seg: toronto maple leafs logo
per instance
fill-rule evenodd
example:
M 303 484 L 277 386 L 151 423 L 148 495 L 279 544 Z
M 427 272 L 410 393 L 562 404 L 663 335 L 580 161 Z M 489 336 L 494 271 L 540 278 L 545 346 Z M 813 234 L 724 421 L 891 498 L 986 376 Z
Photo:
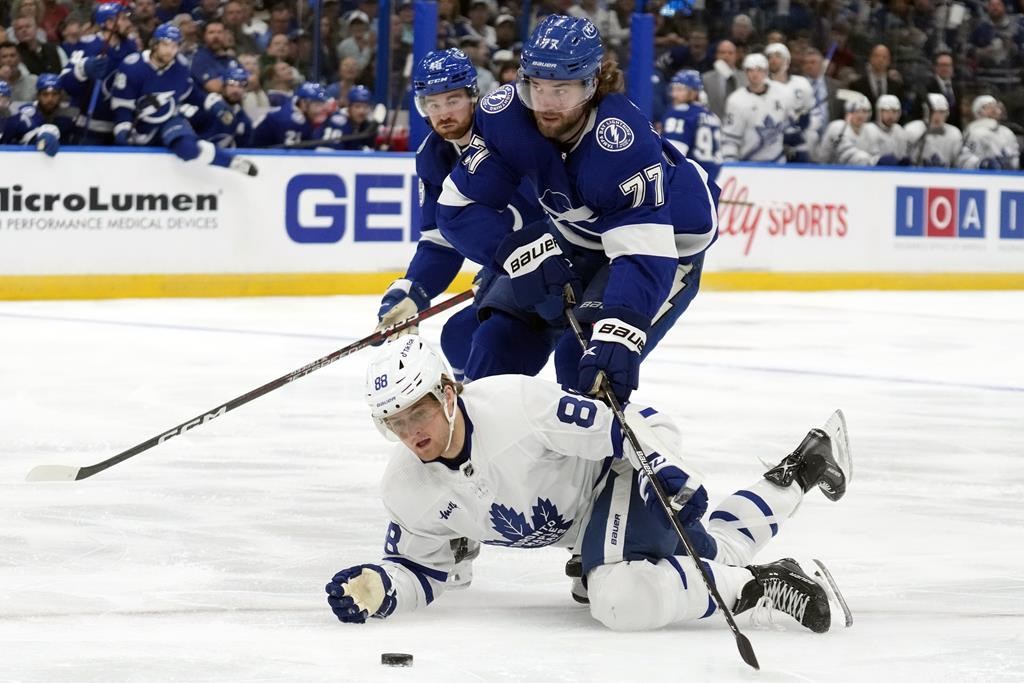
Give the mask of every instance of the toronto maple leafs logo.
M 513 85 L 507 84 L 485 96 L 481 104 L 481 108 L 488 113 L 497 113 L 507 108 L 512 101 L 515 95 Z
M 634 140 L 635 136 L 632 130 L 625 122 L 618 118 L 610 117 L 601 121 L 596 130 L 596 138 L 599 145 L 606 150 L 613 152 L 622 151 L 630 147 Z
M 572 526 L 573 520 L 565 520 L 550 500 L 538 498 L 531 510 L 531 521 L 527 522 L 525 515 L 512 508 L 495 503 L 491 505 L 490 521 L 494 529 L 506 539 L 486 541 L 487 544 L 523 548 L 531 548 L 547 546 L 557 542 Z
M 766 147 L 770 146 L 778 140 L 784 133 L 784 122 L 775 120 L 770 116 L 766 115 L 761 125 L 755 126 L 755 130 L 762 142 L 761 147 Z

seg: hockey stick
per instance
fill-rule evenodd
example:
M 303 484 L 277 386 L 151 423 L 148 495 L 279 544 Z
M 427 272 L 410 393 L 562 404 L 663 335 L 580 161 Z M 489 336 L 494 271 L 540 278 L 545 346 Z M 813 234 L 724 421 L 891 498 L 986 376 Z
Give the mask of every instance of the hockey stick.
M 84 467 L 56 465 L 42 465 L 34 467 L 26 477 L 26 481 L 75 481 L 87 478 L 194 428 L 205 424 L 229 411 L 309 374 L 359 350 L 381 343 L 395 333 L 471 299 L 474 295 L 474 290 L 470 289 L 430 307 L 415 315 L 342 348 L 219 406 L 99 463 Z
M 732 613 L 717 589 L 687 533 L 672 508 L 671 501 L 656 476 L 633 430 L 627 422 L 618 399 L 612 391 L 606 377 L 602 377 L 598 397 L 607 402 L 634 452 L 637 460 L 645 474 L 687 553 L 694 561 L 704 583 L 726 620 L 735 637 L 743 661 L 753 668 L 759 671 L 759 664 L 750 642 L 746 636 L 740 632 Z M 567 305 L 565 311 L 566 316 L 575 335 L 582 348 L 586 352 L 587 344 L 583 330 L 571 307 L 576 303 L 571 288 L 567 287 L 565 296 Z

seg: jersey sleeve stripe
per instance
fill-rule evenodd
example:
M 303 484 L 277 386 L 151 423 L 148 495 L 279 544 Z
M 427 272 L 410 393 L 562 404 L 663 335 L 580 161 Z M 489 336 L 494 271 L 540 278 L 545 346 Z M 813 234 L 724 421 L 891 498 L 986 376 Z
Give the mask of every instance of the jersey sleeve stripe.
M 430 604 L 434 599 L 434 593 L 431 585 L 429 579 L 433 579 L 443 584 L 447 579 L 448 573 L 428 568 L 404 557 L 386 557 L 382 559 L 400 565 L 408 570 L 418 579 L 424 594 L 426 604 Z
M 432 229 L 430 230 L 424 230 L 421 234 L 419 242 L 424 243 L 430 243 L 453 250 L 455 248 L 446 240 L 438 229 Z
M 608 231 L 602 235 L 602 241 L 606 253 L 609 259 L 613 259 L 623 256 L 647 256 L 666 257 L 674 259 L 678 257 L 672 226 L 670 224 L 644 223 L 642 224 L 622 225 Z
M 456 207 L 464 207 L 474 203 L 474 201 L 463 195 L 449 175 L 443 182 L 442 187 L 442 191 L 438 199 L 438 203 L 442 205 Z
M 113 97 L 111 99 L 111 104 L 112 108 L 123 108 L 133 110 L 136 108 L 135 102 L 132 100 L 123 98 Z

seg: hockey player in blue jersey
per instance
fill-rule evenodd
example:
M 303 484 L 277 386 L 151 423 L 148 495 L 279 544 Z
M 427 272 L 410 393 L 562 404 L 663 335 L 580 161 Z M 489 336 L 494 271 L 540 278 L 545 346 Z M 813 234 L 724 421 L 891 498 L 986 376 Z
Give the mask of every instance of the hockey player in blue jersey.
M 703 85 L 700 73 L 695 70 L 681 70 L 671 79 L 669 91 L 673 106 L 665 112 L 662 121 L 662 135 L 684 155 L 696 161 L 706 172 L 711 181 L 716 180 L 723 162 L 721 151 L 721 120 L 698 101 Z
M 549 15 L 540 23 L 522 52 L 522 65 L 516 85 L 505 85 L 485 97 L 476 116 L 476 134 L 445 184 L 439 201 L 438 220 L 442 235 L 466 257 L 509 273 L 516 301 L 556 323 L 563 319 L 563 293 L 568 285 L 574 292 L 578 318 L 588 326 L 589 344 L 583 355 L 571 331 L 561 335 L 554 353 L 558 380 L 590 395 L 606 376 L 617 396 L 624 401 L 638 385 L 640 360 L 652 350 L 689 305 L 698 290 L 704 253 L 717 236 L 717 187 L 702 168 L 656 134 L 647 118 L 622 94 L 622 74 L 612 62 L 605 62 L 599 31 L 588 19 Z M 516 217 L 504 208 L 524 177 L 531 179 L 550 221 L 533 222 L 513 232 Z M 524 353 L 523 339 L 542 334 L 511 322 L 509 353 Z
M 225 117 L 214 116 L 209 110 L 199 109 L 190 121 L 199 137 L 221 148 L 251 147 L 253 128 L 252 121 L 242 107 L 249 75 L 243 67 L 236 67 L 228 70 L 224 75 L 221 94 L 232 115 L 231 120 L 225 124 Z
M 0 143 L 14 145 L 33 145 L 49 156 L 55 156 L 59 150 L 60 142 L 69 140 L 74 132 L 74 111 L 61 108 L 62 92 L 59 85 L 59 77 L 55 74 L 45 73 L 39 75 L 36 84 L 37 98 L 34 103 L 22 106 L 16 114 L 8 119 L 0 130 Z
M 331 146 L 335 149 L 357 151 L 369 151 L 375 148 L 379 124 L 370 117 L 371 112 L 372 92 L 363 85 L 357 85 L 349 90 L 347 98 L 349 104 L 345 111 L 335 114 L 324 123 L 320 137 L 326 142 L 332 142 Z
M 430 301 L 450 285 L 464 264 L 465 255 L 446 240 L 437 228 L 438 199 L 445 181 L 474 137 L 473 118 L 478 97 L 477 72 L 469 57 L 458 48 L 430 52 L 416 65 L 413 74 L 413 93 L 418 113 L 425 118 L 432 129 L 416 152 L 416 168 L 420 183 L 420 238 L 417 250 L 403 278 L 390 285 L 378 311 L 380 330 L 430 306 Z M 464 376 L 473 379 L 496 374 L 537 374 L 545 364 L 551 342 L 542 337 L 542 353 L 511 353 L 516 341 L 507 336 L 509 327 L 501 319 L 512 316 L 533 328 L 543 329 L 547 326 L 537 315 L 515 307 L 510 296 L 493 298 L 490 292 L 499 292 L 509 284 L 498 282 L 492 272 L 486 269 L 476 278 L 480 286 L 475 305 L 457 313 L 446 322 L 441 337 L 443 351 L 460 379 Z M 517 192 L 509 202 L 520 224 L 543 218 L 531 186 L 528 192 Z M 521 343 L 529 346 L 532 338 L 524 338 Z M 478 317 L 486 318 L 483 325 L 478 326 Z
M 127 6 L 116 2 L 105 2 L 97 6 L 93 13 L 93 22 L 100 29 L 98 33 L 83 36 L 76 46 L 60 75 L 60 85 L 80 112 L 76 121 L 78 144 L 90 145 L 108 145 L 113 143 L 113 115 L 110 103 L 114 75 L 125 58 L 138 52 L 138 46 L 132 36 L 134 29 Z M 93 94 L 98 80 L 100 89 L 95 100 Z
M 178 54 L 181 38 L 181 31 L 173 24 L 162 24 L 154 31 L 151 49 L 126 58 L 115 76 L 111 102 L 115 118 L 114 135 L 116 145 L 164 146 L 185 161 L 198 160 L 208 164 L 224 167 L 252 176 L 258 174 L 254 164 L 205 140 L 200 140 L 186 117 L 201 107 L 226 124 L 233 120 L 233 113 L 220 94 L 202 92 L 194 86 L 186 60 Z
M 0 130 L 2 130 L 7 120 L 12 114 L 10 108 L 12 93 L 10 86 L 6 81 L 0 79 Z
M 269 110 L 265 116 L 256 123 L 253 135 L 253 147 L 291 146 L 308 141 L 320 139 L 323 131 L 323 120 L 329 98 L 321 84 L 309 81 L 302 84 L 297 88 L 293 99 Z

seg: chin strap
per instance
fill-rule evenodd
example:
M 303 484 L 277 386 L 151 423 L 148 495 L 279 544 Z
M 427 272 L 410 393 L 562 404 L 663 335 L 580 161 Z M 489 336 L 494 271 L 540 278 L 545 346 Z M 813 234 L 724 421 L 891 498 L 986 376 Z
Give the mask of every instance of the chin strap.
M 443 451 L 443 452 L 447 452 L 451 445 L 453 438 L 455 426 L 457 406 L 457 396 L 456 398 L 455 405 L 453 405 L 451 415 L 448 411 L 447 401 L 443 402 L 442 405 L 443 411 L 449 425 L 449 432 L 448 441 Z

